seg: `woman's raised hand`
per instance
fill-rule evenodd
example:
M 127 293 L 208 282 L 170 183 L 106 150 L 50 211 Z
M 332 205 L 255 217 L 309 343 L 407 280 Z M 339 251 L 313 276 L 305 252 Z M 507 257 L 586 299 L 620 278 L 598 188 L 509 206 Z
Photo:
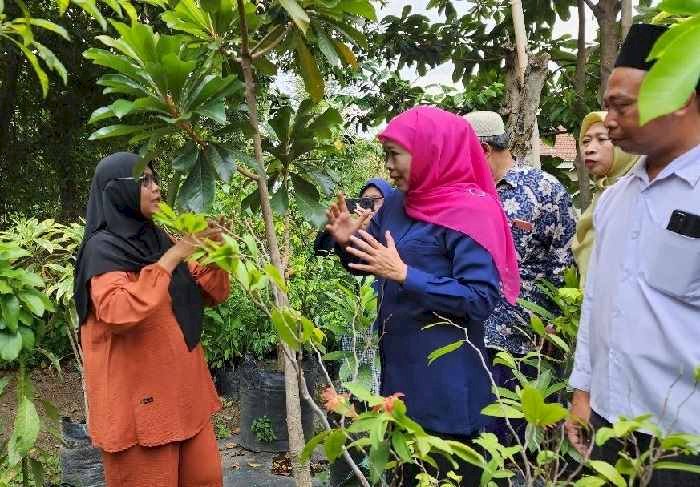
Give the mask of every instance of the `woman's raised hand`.
M 345 197 L 342 193 L 338 195 L 337 201 L 332 204 L 326 212 L 327 220 L 326 230 L 331 234 L 338 244 L 344 247 L 349 243 L 350 237 L 360 230 L 367 221 L 373 216 L 370 212 L 357 218 L 353 217 L 348 210 L 346 203 Z

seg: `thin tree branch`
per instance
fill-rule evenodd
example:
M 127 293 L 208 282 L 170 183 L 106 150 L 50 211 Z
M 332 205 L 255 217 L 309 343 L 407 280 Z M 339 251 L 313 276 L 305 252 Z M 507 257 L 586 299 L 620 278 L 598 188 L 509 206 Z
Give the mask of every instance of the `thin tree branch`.
M 241 174 L 247 178 L 251 180 L 256 181 L 259 179 L 259 176 L 242 166 L 238 165 L 236 169 Z
M 593 3 L 592 0 L 585 0 L 585 2 L 587 5 L 597 17 L 598 13 L 599 15 L 600 10 L 599 6 Z

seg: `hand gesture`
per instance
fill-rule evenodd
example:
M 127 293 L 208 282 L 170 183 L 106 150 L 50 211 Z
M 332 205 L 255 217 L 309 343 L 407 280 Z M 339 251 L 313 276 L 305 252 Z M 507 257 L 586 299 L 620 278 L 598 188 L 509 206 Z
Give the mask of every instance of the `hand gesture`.
M 590 441 L 587 437 L 587 429 L 591 413 L 589 393 L 575 390 L 570 411 L 570 416 L 565 423 L 565 431 L 570 442 L 574 447 L 584 458 L 588 456 L 590 447 Z
M 396 248 L 394 239 L 389 231 L 385 233 L 387 246 L 383 245 L 367 232 L 360 230 L 359 233 L 360 238 L 353 236 L 349 237 L 352 245 L 346 248 L 347 252 L 360 258 L 365 262 L 358 264 L 353 263 L 349 264 L 351 268 L 372 274 L 378 277 L 387 279 L 404 284 L 407 274 L 407 266 L 402 260 Z
M 344 195 L 340 193 L 336 202 L 332 204 L 326 212 L 327 220 L 326 230 L 336 241 L 339 245 L 343 246 L 347 245 L 352 235 L 358 232 L 371 217 L 371 213 L 363 215 L 359 218 L 353 218 L 349 211 L 348 211 Z

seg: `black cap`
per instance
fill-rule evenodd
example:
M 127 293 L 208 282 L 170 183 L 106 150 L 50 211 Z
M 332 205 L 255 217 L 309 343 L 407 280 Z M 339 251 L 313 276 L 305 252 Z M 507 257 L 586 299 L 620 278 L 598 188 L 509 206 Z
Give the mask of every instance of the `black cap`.
M 629 67 L 647 71 L 651 69 L 654 61 L 648 62 L 647 59 L 656 41 L 669 29 L 665 26 L 646 24 L 634 24 L 631 27 L 622 45 L 620 51 L 616 60 L 615 67 Z

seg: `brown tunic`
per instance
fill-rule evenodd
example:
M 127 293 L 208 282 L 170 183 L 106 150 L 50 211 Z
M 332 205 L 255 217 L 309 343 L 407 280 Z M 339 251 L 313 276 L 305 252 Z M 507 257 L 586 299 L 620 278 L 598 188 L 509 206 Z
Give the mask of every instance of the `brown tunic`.
M 171 274 L 157 263 L 144 267 L 139 273 L 111 272 L 91 278 L 92 308 L 85 325 L 81 327 L 81 341 L 84 355 L 89 429 L 94 445 L 108 452 L 122 451 L 134 445 L 155 446 L 192 438 L 208 423 L 212 414 L 220 409 L 221 405 L 208 370 L 201 344 L 189 352 L 173 312 L 169 289 Z M 190 264 L 190 269 L 202 292 L 207 305 L 215 305 L 224 301 L 229 295 L 229 274 L 218 268 Z

